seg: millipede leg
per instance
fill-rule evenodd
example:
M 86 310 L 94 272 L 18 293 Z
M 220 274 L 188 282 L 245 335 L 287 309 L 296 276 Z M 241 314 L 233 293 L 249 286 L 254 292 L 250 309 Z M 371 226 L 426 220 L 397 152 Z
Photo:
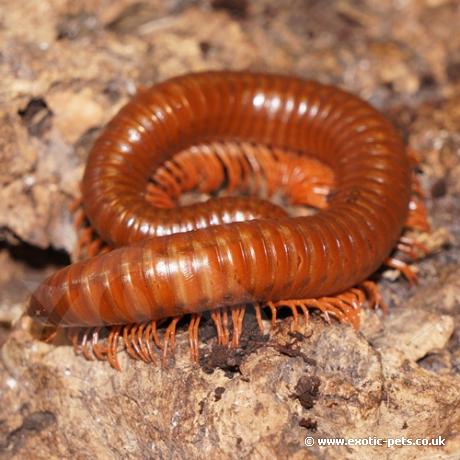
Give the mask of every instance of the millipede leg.
M 321 310 L 322 312 L 322 314 L 324 318 L 329 325 L 331 324 L 331 320 L 329 315 L 329 311 L 327 310 Z
M 423 232 L 430 232 L 431 228 L 428 221 L 427 212 L 422 202 L 417 200 L 411 200 L 411 206 L 413 209 L 409 213 L 408 217 L 404 225 L 406 229 L 412 229 L 419 230 Z
M 418 281 L 417 276 L 408 264 L 394 257 L 390 257 L 385 260 L 385 265 L 389 267 L 400 271 L 404 276 L 411 286 L 416 285 Z
M 365 291 L 367 298 L 368 298 L 372 308 L 376 309 L 379 308 L 383 311 L 384 315 L 388 312 L 388 308 L 386 304 L 383 300 L 379 289 L 377 285 L 373 281 L 367 280 L 358 285 Z
M 144 330 L 146 326 L 146 324 L 145 323 L 141 323 L 138 329 L 137 338 L 139 346 L 140 354 L 143 360 L 147 363 L 151 362 L 151 357 L 145 341 Z
M 153 206 L 161 208 L 173 208 L 175 205 L 174 201 L 171 198 L 166 192 L 159 187 L 153 184 L 148 183 L 146 192 L 145 199 L 150 202 Z
M 266 306 L 270 308 L 271 314 L 271 325 L 273 329 L 276 325 L 277 315 L 277 310 L 275 304 L 271 301 L 270 301 L 266 303 Z
M 289 302 L 287 305 L 290 309 L 292 313 L 293 316 L 291 324 L 291 332 L 299 330 L 298 318 L 298 314 L 297 307 L 295 302 Z
M 229 338 L 228 323 L 229 325 L 228 316 L 228 309 L 229 308 L 225 307 L 221 309 L 222 320 L 223 340 L 223 345 L 228 345 L 229 343 Z
M 180 195 L 181 191 L 181 187 L 176 178 L 167 167 L 169 162 L 166 162 L 163 167 L 158 169 L 155 174 L 155 179 L 166 189 L 165 194 L 169 197 L 170 195 L 176 197 Z
M 346 291 L 342 293 L 332 297 L 330 298 L 335 299 L 340 302 L 338 307 L 342 307 L 342 302 L 345 306 L 346 312 L 351 315 L 355 315 L 358 308 L 358 306 L 355 295 L 351 292 L 350 291 Z
M 107 358 L 111 366 L 116 370 L 121 371 L 121 367 L 118 360 L 117 353 L 118 338 L 120 334 L 121 326 L 113 326 L 110 330 L 108 338 Z
M 199 359 L 199 335 L 198 337 L 199 329 L 199 324 L 201 319 L 201 315 L 197 314 L 193 314 L 190 321 L 189 328 L 189 342 L 190 348 L 191 358 L 193 362 L 198 363 Z
M 148 353 L 149 359 L 150 357 L 150 362 L 155 362 L 155 357 L 151 344 L 151 337 L 153 337 L 154 323 L 156 327 L 156 322 L 154 321 L 150 321 L 152 322 L 149 322 L 146 329 L 145 328 L 144 336 L 144 340 Z
M 80 328 L 70 328 L 67 333 L 68 337 L 70 340 L 72 344 L 74 352 L 77 355 L 81 353 L 81 349 L 79 341 Z
M 75 227 L 78 229 L 82 228 L 84 224 L 86 217 L 84 212 L 83 209 L 79 209 L 72 212 L 74 212 L 74 217 L 73 219 Z
M 232 322 L 233 326 L 233 330 L 231 346 L 235 348 L 239 347 L 239 340 L 242 332 L 243 322 L 246 308 L 243 304 L 242 306 L 235 306 L 231 308 Z
M 323 297 L 319 299 L 305 299 L 304 302 L 309 306 L 318 309 L 328 324 L 332 324 L 331 323 L 330 315 L 332 315 L 340 321 L 345 321 L 345 317 L 343 313 L 333 305 L 325 300 Z
M 408 237 L 403 235 L 400 239 L 400 242 L 414 247 L 417 249 L 424 255 L 428 254 L 430 251 L 427 247 L 427 246 L 413 238 Z
M 68 208 L 71 213 L 75 213 L 79 207 L 80 208 L 82 205 L 82 198 L 83 197 L 79 196 L 75 198 L 69 203 Z
M 77 233 L 78 237 L 75 252 L 75 256 L 76 260 L 81 260 L 85 258 L 89 257 L 88 251 L 91 244 L 94 240 L 95 236 L 93 230 L 88 226 L 83 225 L 79 228 Z
M 239 183 L 241 176 L 237 161 L 234 160 L 229 154 L 227 149 L 223 149 L 221 144 L 216 144 L 215 147 L 219 158 L 224 165 L 225 170 L 227 174 L 227 190 L 231 192 L 236 188 L 237 183 Z
M 160 349 L 162 349 L 162 344 L 160 338 L 158 334 L 157 323 L 157 321 L 151 321 L 152 330 L 152 334 L 154 341 L 155 345 Z
M 136 326 L 134 325 L 125 325 L 123 328 L 123 341 L 127 352 L 130 357 L 136 360 L 140 358 L 139 357 L 134 349 L 132 345 L 132 341 L 129 335 L 130 331 Z
M 298 317 L 297 305 L 298 301 L 296 300 L 281 300 L 283 301 L 272 302 L 268 302 L 268 306 L 272 309 L 272 305 L 276 313 L 276 309 L 283 307 L 287 307 L 291 310 L 292 316 L 292 321 L 290 326 L 291 332 L 299 330 Z M 272 311 L 272 327 L 273 325 L 273 309 Z
M 81 343 L 81 347 L 82 353 L 85 358 L 90 361 L 94 360 L 94 357 L 89 346 L 88 335 L 92 332 L 92 328 L 88 328 L 84 330 L 82 339 Z
M 358 287 L 355 287 L 350 289 L 350 291 L 355 295 L 356 299 L 356 303 L 353 304 L 356 305 L 356 308 L 360 308 L 365 302 L 366 300 L 366 296 L 364 291 Z
M 45 328 L 45 330 L 41 336 L 40 338 L 46 343 L 50 343 L 54 340 L 58 333 L 58 330 L 60 330 L 56 327 L 52 327 L 48 328 Z
M 79 243 L 81 246 L 85 246 L 89 244 L 91 242 L 92 238 L 93 231 L 90 227 L 86 227 L 82 229 L 79 235 Z
M 81 233 L 85 226 L 86 215 L 85 214 L 82 205 L 82 198 L 78 197 L 71 202 L 69 206 L 69 210 L 73 215 L 74 228 L 75 228 L 77 232 L 78 238 L 74 254 L 76 260 L 79 260 L 83 251 L 84 245 L 81 239 Z
M 352 325 L 356 330 L 359 329 L 359 318 L 358 311 L 349 303 L 344 298 L 338 297 L 328 297 L 324 299 L 328 304 L 333 306 L 339 311 L 343 314 L 343 321 L 344 321 Z M 318 299 L 321 301 L 323 299 Z
M 243 324 L 246 311 L 246 305 L 243 305 L 239 307 L 239 313 L 237 317 L 238 324 L 239 330 L 240 331 L 238 337 L 238 339 L 241 335 L 243 328 Z
M 255 311 L 257 324 L 260 331 L 263 335 L 265 332 L 264 327 L 262 319 L 261 310 L 261 305 L 258 303 L 254 303 L 253 306 Z
M 298 301 L 298 306 L 301 308 L 302 312 L 303 312 L 305 325 L 307 325 L 309 320 L 309 313 L 307 305 L 304 302 L 300 301 L 299 303 Z
M 418 166 L 421 161 L 420 153 L 412 147 L 411 146 L 407 146 L 406 148 L 406 152 L 410 161 L 414 167 Z
M 143 342 L 143 334 L 146 324 L 144 323 L 139 323 L 137 326 L 135 335 L 133 339 L 133 345 L 136 351 L 139 356 L 145 363 L 149 363 L 151 361 L 150 360 L 147 349 L 144 343 Z
M 164 364 L 166 363 L 166 359 L 168 355 L 169 342 L 171 345 L 171 351 L 174 352 L 175 346 L 175 341 L 176 327 L 178 320 L 179 322 L 180 317 L 176 317 L 172 319 L 165 332 L 164 341 L 163 357 L 162 359 Z
M 102 327 L 96 327 L 93 333 L 92 338 L 92 349 L 94 354 L 96 358 L 97 359 L 102 361 L 107 360 L 107 355 L 108 345 L 102 346 L 99 342 L 99 335 L 101 328 Z
M 148 362 L 144 357 L 140 347 L 140 345 L 138 341 L 139 337 L 139 329 L 141 325 L 139 324 L 135 324 L 131 327 L 128 339 L 130 342 L 132 349 L 133 349 L 136 356 L 136 359 L 140 359 L 144 361 L 144 362 Z
M 418 260 L 421 257 L 425 257 L 430 252 L 428 248 L 423 244 L 412 238 L 405 236 L 401 236 L 401 237 L 397 246 L 398 249 L 408 255 L 414 261 Z
M 418 256 L 413 247 L 410 246 L 402 243 L 398 243 L 397 246 L 398 251 L 399 251 L 405 254 L 413 260 L 411 261 L 413 261 L 417 260 Z
M 222 320 L 221 315 L 219 310 L 213 310 L 211 313 L 211 318 L 215 324 L 217 336 L 217 340 L 219 345 L 223 345 L 223 338 L 224 336 L 223 331 Z
M 104 244 L 100 238 L 95 238 L 89 245 L 87 249 L 88 257 L 92 257 L 97 255 L 100 254 L 102 247 L 103 249 Z

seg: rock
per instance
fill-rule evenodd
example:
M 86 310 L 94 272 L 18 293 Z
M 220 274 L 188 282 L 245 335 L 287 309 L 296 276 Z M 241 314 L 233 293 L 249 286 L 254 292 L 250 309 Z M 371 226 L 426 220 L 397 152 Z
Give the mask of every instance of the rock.
M 452 317 L 447 315 L 439 315 L 420 310 L 407 309 L 391 315 L 385 323 L 385 334 L 381 337 L 373 338 L 372 343 L 379 350 L 383 349 L 394 348 L 394 343 L 398 344 L 398 352 L 404 360 L 408 359 L 413 361 L 417 361 L 425 356 L 431 351 L 444 348 L 447 344 L 454 330 L 454 321 Z
M 41 457 L 52 455 L 66 456 L 74 452 L 103 458 L 111 455 L 134 457 L 141 451 L 155 457 L 174 451 L 179 457 L 200 458 L 213 453 L 217 444 L 226 458 L 300 456 L 305 454 L 304 440 L 306 436 L 321 438 L 416 437 L 441 435 L 459 444 L 452 431 L 457 416 L 459 376 L 439 376 L 423 369 L 401 350 L 396 333 L 389 322 L 377 341 L 381 346 L 370 345 L 366 338 L 348 326 L 334 324 L 330 326 L 314 317 L 304 336 L 299 334 L 291 337 L 286 324 L 267 342 L 261 343 L 231 372 L 216 368 L 210 373 L 190 364 L 187 354 L 185 333 L 179 336 L 177 358 L 166 368 L 133 361 L 121 356 L 123 373 L 114 372 L 106 363 L 85 361 L 74 357 L 71 347 L 44 344 L 33 339 L 26 330 L 16 329 L 1 350 L 2 376 L 2 405 L 7 408 L 3 415 L 3 452 L 19 459 L 32 449 Z M 328 448 L 328 458 L 343 458 L 347 451 L 369 457 L 380 455 L 379 447 L 368 446 L 354 449 Z M 41 420 L 36 429 L 24 429 L 32 417 Z M 406 447 L 400 458 L 416 454 L 417 448 Z M 309 417 L 315 429 L 305 429 L 301 422 Z M 311 452 L 320 456 L 324 448 L 316 447 Z

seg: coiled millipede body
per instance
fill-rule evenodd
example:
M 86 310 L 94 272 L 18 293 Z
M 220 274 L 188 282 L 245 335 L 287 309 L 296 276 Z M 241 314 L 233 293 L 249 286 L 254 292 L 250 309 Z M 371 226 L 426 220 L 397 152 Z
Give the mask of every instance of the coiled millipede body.
M 269 306 L 274 322 L 277 308 L 283 305 L 292 310 L 294 327 L 300 310 L 307 319 L 309 307 L 357 326 L 359 309 L 366 296 L 378 302 L 377 287 L 366 279 L 377 270 L 397 246 L 411 251 L 411 241 L 399 239 L 414 198 L 411 163 L 402 140 L 390 122 L 364 101 L 337 88 L 292 77 L 227 71 L 199 73 L 177 77 L 139 92 L 110 122 L 91 149 L 82 183 L 82 210 L 78 219 L 81 227 L 84 217 L 91 226 L 82 229 L 87 243 L 89 234 L 98 234 L 87 247 L 90 257 L 65 267 L 44 281 L 32 295 L 28 312 L 37 323 L 69 329 L 76 348 L 88 356 L 107 360 L 118 369 L 117 345 L 120 334 L 130 355 L 151 362 L 154 357 L 153 344 L 166 350 L 173 343 L 177 319 L 190 313 L 190 341 L 193 359 L 198 358 L 198 327 L 202 313 L 209 310 L 216 325 L 219 343 L 238 345 L 246 304 L 255 306 L 258 323 L 262 327 L 260 306 Z M 261 199 L 229 196 L 177 208 L 176 203 L 182 192 L 197 188 L 206 193 L 222 188 L 250 188 L 252 172 L 266 179 L 265 187 L 273 192 L 274 184 L 284 184 L 285 193 L 294 204 L 309 204 L 320 209 L 313 215 L 290 216 L 278 206 Z M 170 318 L 163 343 L 159 340 L 157 322 Z M 227 330 L 227 314 L 231 315 L 233 330 L 231 342 Z M 417 213 L 412 213 L 413 226 L 425 220 Z M 108 327 L 108 337 L 101 341 L 101 330 Z M 334 189 L 325 199 L 323 188 Z M 314 171 L 308 180 L 307 170 Z

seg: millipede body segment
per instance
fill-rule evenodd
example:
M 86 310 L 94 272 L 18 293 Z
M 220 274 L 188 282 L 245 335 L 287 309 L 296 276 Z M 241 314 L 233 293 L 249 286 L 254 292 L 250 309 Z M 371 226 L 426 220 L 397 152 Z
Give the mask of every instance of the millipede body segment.
M 315 299 L 339 294 L 365 281 L 385 260 L 398 243 L 408 212 L 411 195 L 411 165 L 402 140 L 390 122 L 366 102 L 338 88 L 291 77 L 253 73 L 221 71 L 193 74 L 177 77 L 139 92 L 112 120 L 95 143 L 89 155 L 82 185 L 83 209 L 92 227 L 113 250 L 63 268 L 40 285 L 32 296 L 28 312 L 34 320 L 46 325 L 66 327 L 124 326 L 230 307 L 295 299 Z M 329 196 L 327 208 L 308 216 L 290 217 L 279 207 L 265 201 L 248 198 L 228 197 L 171 209 L 152 206 L 146 191 L 156 170 L 178 152 L 199 144 L 213 141 L 254 143 L 287 150 L 315 158 L 333 170 L 335 177 L 334 193 Z

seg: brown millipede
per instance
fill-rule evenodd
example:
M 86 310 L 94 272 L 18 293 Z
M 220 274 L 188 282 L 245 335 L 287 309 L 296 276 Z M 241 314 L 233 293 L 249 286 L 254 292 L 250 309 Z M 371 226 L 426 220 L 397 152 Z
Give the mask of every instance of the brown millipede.
M 224 71 L 179 76 L 139 92 L 110 122 L 89 153 L 82 185 L 83 210 L 93 229 L 111 250 L 63 268 L 40 285 L 32 295 L 28 313 L 36 321 L 46 325 L 72 328 L 74 344 L 90 357 L 89 341 L 93 354 L 117 367 L 116 346 L 119 335 L 123 337 L 129 355 L 148 361 L 153 360 L 152 344 L 161 347 L 156 323 L 166 318 L 173 318 L 165 332 L 164 350 L 173 340 L 178 317 L 191 313 L 190 342 L 194 360 L 198 355 L 198 327 L 202 312 L 211 310 L 220 343 L 228 343 L 227 312 L 231 314 L 233 326 L 232 344 L 237 346 L 246 304 L 254 304 L 260 326 L 260 304 L 269 307 L 275 320 L 277 306 L 289 306 L 297 323 L 298 308 L 306 317 L 311 306 L 357 326 L 359 308 L 366 295 L 377 298 L 376 287 L 366 279 L 378 269 L 397 245 L 408 217 L 413 172 L 405 146 L 392 124 L 366 102 L 338 88 L 292 77 Z M 334 182 L 334 192 L 315 215 L 289 217 L 281 208 L 265 201 L 232 197 L 171 209 L 182 192 L 202 184 L 203 190 L 211 190 L 225 182 L 229 189 L 244 181 L 252 170 L 265 167 L 262 175 L 271 175 L 271 163 L 285 166 L 283 176 L 294 201 L 308 203 L 310 193 L 298 178 L 305 161 L 334 172 L 334 180 L 321 173 L 328 187 Z M 99 344 L 100 329 L 105 326 L 111 328 L 106 346 Z M 266 157 L 261 152 L 290 151 L 290 156 Z M 243 154 L 227 154 L 234 147 L 252 150 Z M 226 172 L 219 175 L 213 162 L 223 164 Z M 399 242 L 400 248 L 410 250 L 410 240 Z M 185 148 L 190 153 L 173 156 Z

